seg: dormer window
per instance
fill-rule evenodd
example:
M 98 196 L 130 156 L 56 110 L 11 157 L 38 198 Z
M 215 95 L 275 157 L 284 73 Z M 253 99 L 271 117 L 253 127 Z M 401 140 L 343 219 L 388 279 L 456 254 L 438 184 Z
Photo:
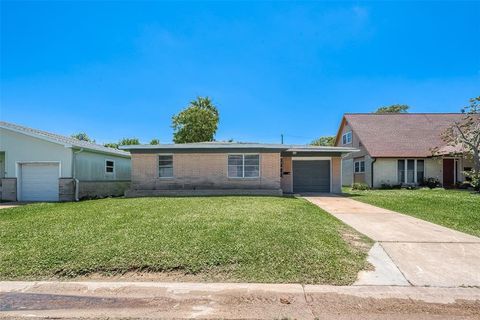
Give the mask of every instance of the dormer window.
M 352 141 L 352 132 L 350 131 L 345 133 L 342 136 L 342 143 L 343 145 L 350 144 Z

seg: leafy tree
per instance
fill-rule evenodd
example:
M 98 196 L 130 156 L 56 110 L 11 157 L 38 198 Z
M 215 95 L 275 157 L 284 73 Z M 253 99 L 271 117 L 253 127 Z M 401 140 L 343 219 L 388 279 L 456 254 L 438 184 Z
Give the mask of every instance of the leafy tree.
M 408 105 L 400 104 L 392 104 L 394 105 L 387 106 L 383 106 L 378 108 L 375 112 L 376 113 L 407 113 L 410 107 Z
M 105 143 L 104 146 L 106 147 L 118 149 L 120 146 L 129 145 L 139 145 L 140 143 L 139 139 L 137 138 L 123 138 L 117 143 Z
M 150 145 L 158 145 L 160 144 L 160 140 L 155 138 L 150 141 Z
M 442 134 L 442 139 L 450 146 L 457 152 L 462 152 L 467 159 L 473 159 L 474 165 L 471 171 L 464 172 L 465 175 L 471 178 L 471 183 L 475 190 L 480 191 L 480 96 L 470 99 L 470 105 L 462 109 L 462 111 L 465 115 L 461 121 L 457 121 Z
M 71 137 L 76 139 L 79 140 L 89 142 L 94 142 L 94 140 L 90 139 L 90 137 L 84 132 L 78 132 L 80 133 L 72 134 Z
M 313 140 L 310 144 L 310 145 L 319 146 L 333 146 L 335 142 L 335 136 L 323 136 Z
M 104 146 L 110 148 L 118 149 L 119 145 L 118 143 L 105 143 Z
M 172 128 L 174 129 L 173 140 L 176 143 L 187 143 L 213 141 L 219 122 L 219 112 L 208 97 L 197 97 L 197 99 L 190 102 L 190 105 L 178 114 L 172 117 Z
M 138 138 L 124 138 L 120 140 L 118 144 L 120 145 L 118 146 L 129 145 L 139 145 L 140 143 L 140 142 Z

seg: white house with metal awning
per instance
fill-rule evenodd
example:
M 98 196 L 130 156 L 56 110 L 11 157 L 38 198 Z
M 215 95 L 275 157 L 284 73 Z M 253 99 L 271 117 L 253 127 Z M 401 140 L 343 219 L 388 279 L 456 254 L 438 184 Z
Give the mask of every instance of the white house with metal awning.
M 64 136 L 6 122 L 0 122 L 0 194 L 2 200 L 15 201 L 69 201 L 81 198 L 91 198 L 120 195 L 129 187 L 130 179 L 130 154 L 124 151 L 110 148 Z

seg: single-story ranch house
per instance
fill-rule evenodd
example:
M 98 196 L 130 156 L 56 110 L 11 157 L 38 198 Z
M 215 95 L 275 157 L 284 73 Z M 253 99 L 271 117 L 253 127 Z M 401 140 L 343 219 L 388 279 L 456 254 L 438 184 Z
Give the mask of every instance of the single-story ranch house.
M 370 114 L 345 114 L 341 122 L 335 141 L 335 146 L 352 147 L 360 151 L 344 155 L 342 169 L 342 185 L 351 185 L 355 183 L 363 183 L 376 188 L 386 185 L 413 185 L 421 183 L 424 179 L 431 178 L 438 179 L 443 186 L 450 187 L 459 182 L 463 182 L 465 178 L 462 172 L 470 170 L 473 165 L 473 161 L 465 159 L 460 155 L 451 155 L 441 138 L 441 134 L 456 121 L 461 121 L 465 115 L 457 113 L 450 114 L 442 113 L 428 113 L 416 114 L 412 113 L 398 114 Z
M 70 201 L 81 198 L 90 197 L 102 197 L 112 195 L 123 195 L 125 190 L 129 186 L 130 174 L 130 153 L 83 141 L 2 121 L 0 125 L 0 199 L 10 201 Z
M 126 196 L 132 197 L 139 196 L 172 195 L 196 194 L 201 195 L 232 194 L 275 195 L 286 193 L 325 192 L 341 193 L 341 156 L 356 149 L 345 147 L 327 147 L 297 146 L 277 144 L 205 142 L 200 143 L 123 146 L 123 149 L 130 151 L 132 158 L 131 188 L 126 192 Z

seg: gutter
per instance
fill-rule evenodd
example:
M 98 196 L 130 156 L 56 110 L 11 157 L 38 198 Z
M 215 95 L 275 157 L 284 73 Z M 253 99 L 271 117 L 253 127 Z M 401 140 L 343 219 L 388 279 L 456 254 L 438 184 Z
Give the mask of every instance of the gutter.
M 80 153 L 85 150 L 82 147 L 79 151 L 73 152 L 73 162 L 72 167 L 73 173 L 72 175 L 75 182 L 75 201 L 79 201 L 79 181 L 76 177 L 76 155 Z
M 374 184 L 374 163 L 375 163 L 377 159 L 375 158 L 373 158 L 373 161 L 371 163 L 371 188 L 373 188 Z

